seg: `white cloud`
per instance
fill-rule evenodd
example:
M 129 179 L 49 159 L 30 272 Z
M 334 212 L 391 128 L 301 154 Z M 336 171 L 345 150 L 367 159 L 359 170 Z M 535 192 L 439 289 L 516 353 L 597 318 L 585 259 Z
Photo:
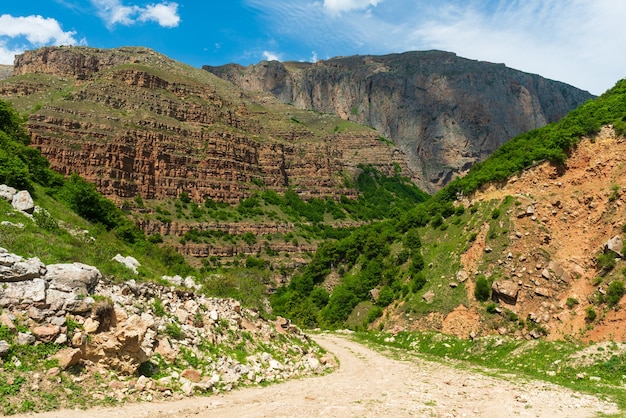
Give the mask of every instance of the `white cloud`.
M 264 60 L 269 61 L 281 61 L 281 60 L 278 54 L 267 51 L 263 51 L 262 56 L 263 54 Z
M 262 17 L 268 20 L 273 39 L 287 43 L 297 39 L 303 48 L 295 55 L 300 56 L 313 48 L 321 56 L 364 54 L 382 54 L 412 50 L 439 49 L 454 52 L 463 57 L 501 63 L 513 68 L 571 84 L 598 94 L 613 86 L 615 82 L 626 76 L 626 55 L 621 53 L 626 42 L 626 33 L 623 29 L 623 18 L 626 14 L 626 3 L 613 0 L 564 0 L 556 1 L 534 0 L 442 0 L 435 2 L 428 0 L 292 0 L 287 4 L 282 0 L 245 0 L 247 4 L 259 10 Z
M 343 12 L 349 12 L 355 10 L 361 10 L 369 8 L 371 6 L 375 7 L 379 3 L 383 0 L 324 0 L 323 5 L 325 10 L 332 14 L 337 14 Z
M 45 18 L 38 15 L 34 15 L 22 17 L 16 17 L 6 14 L 0 15 L 0 37 L 5 37 L 12 38 L 23 37 L 30 43 L 34 45 L 41 46 L 46 44 L 63 45 L 75 45 L 77 42 L 74 36 L 77 32 L 71 31 L 67 32 L 63 31 L 60 24 L 54 18 Z
M 140 21 L 156 21 L 160 26 L 169 28 L 178 26 L 180 22 L 180 18 L 177 12 L 178 4 L 176 3 L 161 3 L 163 4 L 148 5 L 141 13 L 138 19 Z
M 174 2 L 165 2 L 157 4 L 150 4 L 144 7 L 133 5 L 124 5 L 121 0 L 91 0 L 92 5 L 96 7 L 98 16 L 103 20 L 108 27 L 112 27 L 118 24 L 129 26 L 139 22 L 146 22 L 153 21 L 163 27 L 171 28 L 179 25 L 180 21 L 180 17 L 178 14 L 178 4 Z
M 17 17 L 7 14 L 0 15 L 0 63 L 5 64 L 13 64 L 14 56 L 23 53 L 25 50 L 40 47 L 46 45 L 73 45 L 87 43 L 84 40 L 78 41 L 74 38 L 76 31 L 64 31 L 58 21 L 52 18 L 45 18 L 39 15 L 23 16 Z

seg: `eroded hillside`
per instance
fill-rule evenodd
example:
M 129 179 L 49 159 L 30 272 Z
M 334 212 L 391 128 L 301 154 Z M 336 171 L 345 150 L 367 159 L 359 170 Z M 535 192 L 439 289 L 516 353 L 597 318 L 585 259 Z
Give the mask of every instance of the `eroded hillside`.
M 234 205 L 264 191 L 283 193 L 290 189 L 303 199 L 317 198 L 337 201 L 343 196 L 349 200 L 357 197 L 354 182 L 362 164 L 371 165 L 384 174 L 412 177 L 401 151 L 371 128 L 356 125 L 332 115 L 300 110 L 278 102 L 272 95 L 247 93 L 205 71 L 184 65 L 145 48 L 121 48 L 108 50 L 78 47 L 49 47 L 24 53 L 16 58 L 13 77 L 0 82 L 0 97 L 10 101 L 17 110 L 29 114 L 27 127 L 32 136 L 32 143 L 50 162 L 52 169 L 66 175 L 76 173 L 97 186 L 99 191 L 133 214 L 145 233 L 157 234 L 190 258 L 227 257 L 256 254 L 267 249 L 272 254 L 293 254 L 297 257 L 316 248 L 309 240 L 280 242 L 254 239 L 254 243 L 214 242 L 210 244 L 194 235 L 193 239 L 181 238 L 190 231 L 218 230 L 226 236 L 284 234 L 294 231 L 293 221 L 276 215 L 248 222 L 250 216 L 233 211 L 216 213 L 224 205 Z M 214 209 L 215 217 L 205 213 Z
M 626 300 L 616 293 L 613 299 L 609 298 L 611 282 L 623 283 L 625 264 L 614 251 L 604 251 L 608 241 L 614 239 L 613 249 L 621 254 L 623 237 L 626 220 L 626 139 L 616 136 L 612 126 L 603 128 L 597 136 L 582 139 L 563 166 L 545 162 L 526 170 L 503 184 L 493 184 L 458 203 L 475 213 L 461 223 L 453 220 L 444 231 L 430 227 L 422 230 L 423 250 L 429 280 L 421 291 L 388 307 L 384 316 L 373 324 L 392 330 L 437 330 L 464 338 L 496 334 L 528 339 L 544 338 L 558 340 L 571 338 L 595 341 L 626 341 Z M 484 301 L 477 300 L 476 286 L 484 278 L 490 288 Z
M 625 312 L 626 301 L 621 300 L 613 309 L 598 303 L 598 295 L 605 295 L 609 284 L 614 280 L 623 280 L 622 263 L 610 272 L 603 274 L 596 258 L 603 253 L 605 244 L 615 236 L 624 236 L 623 227 L 626 223 L 626 140 L 622 137 L 616 137 L 612 127 L 605 127 L 598 136 L 581 141 L 563 167 L 543 163 L 512 178 L 502 187 L 495 186 L 476 194 L 469 203 L 515 196 L 516 206 L 510 212 L 511 227 L 508 246 L 499 257 L 502 277 L 496 282 L 513 284 L 510 291 L 518 294 L 515 303 L 501 299 L 502 304 L 524 318 L 529 317 L 535 322 L 545 327 L 550 338 L 563 338 L 569 335 L 579 335 L 593 340 L 602 339 L 626 341 L 626 316 Z M 462 260 L 464 269 L 472 275 L 477 272 L 491 273 L 495 266 L 487 264 L 482 256 L 485 250 L 485 234 L 481 234 Z M 586 312 L 591 307 L 598 313 L 597 318 L 591 321 Z

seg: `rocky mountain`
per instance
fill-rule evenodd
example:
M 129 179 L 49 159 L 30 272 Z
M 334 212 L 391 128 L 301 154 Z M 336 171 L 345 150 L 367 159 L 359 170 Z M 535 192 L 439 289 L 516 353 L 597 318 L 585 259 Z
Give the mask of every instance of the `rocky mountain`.
M 241 254 L 257 254 L 267 248 L 273 253 L 302 253 L 316 250 L 311 242 L 284 243 L 259 241 L 254 245 L 235 245 L 229 242 L 180 244 L 179 238 L 190 230 L 220 230 L 227 234 L 245 234 L 261 230 L 252 224 L 234 226 L 224 218 L 203 220 L 174 208 L 173 200 L 184 196 L 196 207 L 206 202 L 235 205 L 247 198 L 267 190 L 283 193 L 290 188 L 303 199 L 328 197 L 337 201 L 343 196 L 353 200 L 357 194 L 353 181 L 360 172 L 359 164 L 372 165 L 383 174 L 413 177 L 402 151 L 373 129 L 345 121 L 333 115 L 300 110 L 279 102 L 268 93 L 248 93 L 203 70 L 191 68 L 145 48 L 121 48 L 109 50 L 78 47 L 49 47 L 24 53 L 16 58 L 13 77 L 0 81 L 0 97 L 11 102 L 15 109 L 29 115 L 27 125 L 34 146 L 48 159 L 53 169 L 65 175 L 76 173 L 95 185 L 102 194 L 137 214 L 137 223 L 149 234 L 161 233 L 167 242 L 189 257 L 234 256 Z M 263 220 L 265 234 L 291 232 L 295 226 L 273 216 Z M 136 207 L 133 199 L 140 199 L 143 205 Z M 167 208 L 156 207 L 165 201 Z
M 589 93 L 565 84 L 511 69 L 503 65 L 465 59 L 448 52 L 426 51 L 378 56 L 361 56 L 339 57 L 313 63 L 271 61 L 245 67 L 234 64 L 217 67 L 202 67 L 248 91 L 265 91 L 271 93 L 284 103 L 291 103 L 298 108 L 333 113 L 344 119 L 373 127 L 394 142 L 407 157 L 407 163 L 414 173 L 418 184 L 423 190 L 435 191 L 455 177 L 464 173 L 475 163 L 483 160 L 501 145 L 514 136 L 555 121 L 593 96 Z
M 387 173 L 393 172 L 394 164 L 406 168 L 402 152 L 389 143 L 381 140 L 374 130 L 346 124 L 332 116 L 298 112 L 267 97 L 251 98 L 233 86 L 206 72 L 183 65 L 145 48 L 126 48 L 103 50 L 78 47 L 50 47 L 24 53 L 16 58 L 13 77 L 0 84 L 0 96 L 11 100 L 18 110 L 31 111 L 28 128 L 32 134 L 32 142 L 50 162 L 54 169 L 65 174 L 75 172 L 97 185 L 102 193 L 116 200 L 140 195 L 144 199 L 161 199 L 178 196 L 185 190 L 194 201 L 202 202 L 206 198 L 235 203 L 259 189 L 254 183 L 282 190 L 292 187 L 304 196 L 352 194 L 350 190 L 343 190 L 343 174 L 355 173 L 358 163 L 373 163 Z

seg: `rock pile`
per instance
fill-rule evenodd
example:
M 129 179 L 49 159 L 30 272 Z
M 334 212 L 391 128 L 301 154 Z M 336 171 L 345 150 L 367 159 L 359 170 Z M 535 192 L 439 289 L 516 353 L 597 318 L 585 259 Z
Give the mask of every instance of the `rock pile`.
M 334 365 L 332 359 L 320 355 L 319 349 L 297 328 L 282 318 L 274 322 L 263 319 L 257 312 L 243 308 L 235 300 L 212 298 L 193 293 L 191 289 L 131 281 L 121 284 L 106 283 L 97 269 L 80 263 L 45 265 L 36 258 L 26 259 L 0 248 L 0 335 L 12 337 L 0 339 L 0 361 L 20 361 L 10 357 L 14 346 L 49 344 L 58 365 L 43 373 L 54 376 L 75 365 L 82 371 L 84 380 L 93 379 L 94 375 L 111 377 L 111 382 L 93 393 L 94 398 L 110 396 L 112 390 L 118 400 L 133 394 L 143 400 L 209 391 L 230 390 L 233 386 L 282 380 L 324 371 Z

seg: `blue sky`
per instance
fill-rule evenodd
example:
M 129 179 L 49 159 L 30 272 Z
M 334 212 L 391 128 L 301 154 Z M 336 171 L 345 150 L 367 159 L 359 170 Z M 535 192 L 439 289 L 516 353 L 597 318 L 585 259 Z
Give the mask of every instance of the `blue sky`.
M 11 64 L 16 53 L 46 45 L 83 45 L 106 48 L 130 45 L 147 46 L 173 58 L 197 67 L 235 62 L 246 65 L 268 59 L 307 61 L 357 54 L 382 54 L 415 50 L 439 49 L 454 52 L 463 57 L 505 64 L 510 67 L 568 83 L 598 95 L 626 76 L 626 32 L 622 29 L 626 14 L 626 2 L 622 0 L 209 0 L 146 1 L 142 0 L 5 0 L 0 7 L 0 63 Z

